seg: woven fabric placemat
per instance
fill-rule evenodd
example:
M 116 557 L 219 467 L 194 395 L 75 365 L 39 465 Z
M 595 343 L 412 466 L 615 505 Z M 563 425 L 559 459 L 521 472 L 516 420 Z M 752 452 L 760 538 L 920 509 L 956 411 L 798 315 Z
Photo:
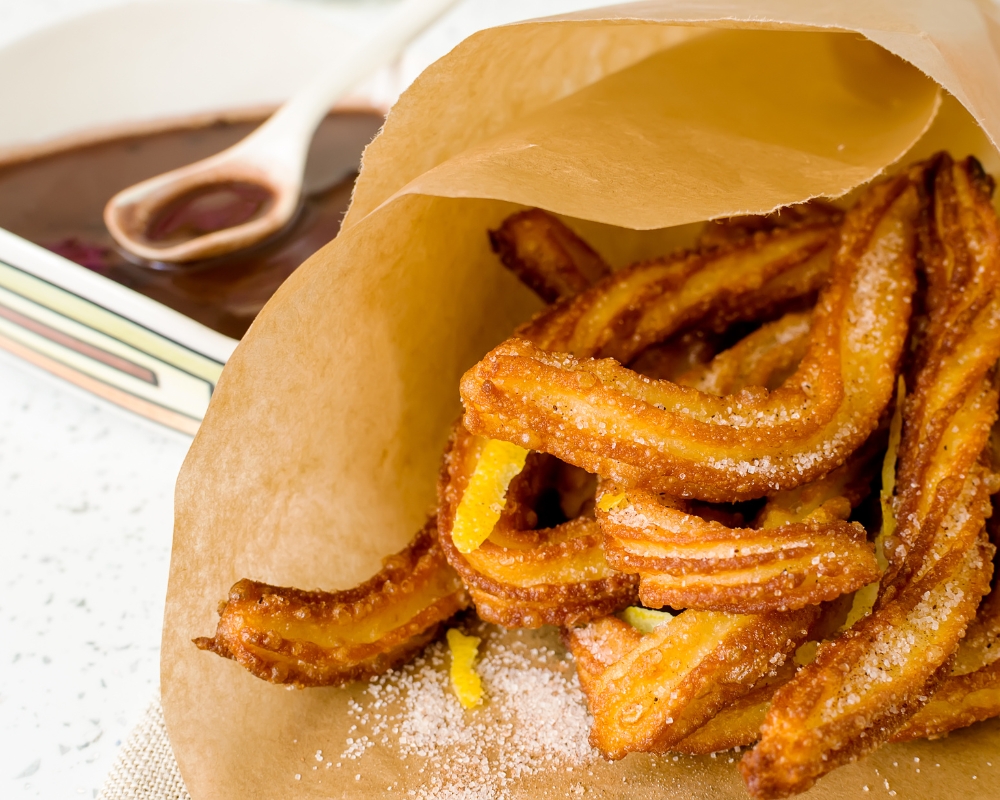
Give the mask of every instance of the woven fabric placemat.
M 122 747 L 99 795 L 97 800 L 191 800 L 180 773 L 168 738 L 161 705 L 158 697 L 150 704 Z

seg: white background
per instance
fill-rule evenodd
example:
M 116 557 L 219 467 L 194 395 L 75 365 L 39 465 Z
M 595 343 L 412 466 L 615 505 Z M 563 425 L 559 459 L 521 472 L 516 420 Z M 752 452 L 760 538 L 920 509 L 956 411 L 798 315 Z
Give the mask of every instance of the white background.
M 0 798 L 52 798 L 95 797 L 122 741 L 157 691 L 160 630 L 170 548 L 173 484 L 190 440 L 104 404 L 0 352 Z M 468 0 L 417 43 L 406 61 L 407 72 L 418 70 L 478 27 L 607 3 L 594 0 Z M 0 0 L 0 47 L 48 24 L 119 3 L 123 0 Z M 271 0 L 306 4 L 350 15 L 362 25 L 378 18 L 392 3 L 357 0 Z

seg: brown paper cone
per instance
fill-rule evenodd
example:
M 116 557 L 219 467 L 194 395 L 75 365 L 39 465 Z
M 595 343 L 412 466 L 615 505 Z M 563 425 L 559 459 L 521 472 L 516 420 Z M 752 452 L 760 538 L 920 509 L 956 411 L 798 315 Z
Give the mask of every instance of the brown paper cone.
M 542 757 L 521 778 L 469 777 L 471 768 L 492 774 L 505 768 L 496 750 L 499 703 L 457 716 L 450 727 L 468 732 L 484 724 L 475 761 L 461 746 L 446 758 L 404 760 L 391 727 L 357 760 L 342 755 L 365 729 L 350 702 L 372 709 L 366 686 L 292 692 L 254 679 L 236 665 L 195 649 L 190 639 L 214 631 L 216 604 L 241 576 L 305 588 L 347 588 L 368 576 L 419 527 L 434 500 L 434 483 L 449 424 L 458 415 L 458 377 L 538 306 L 536 299 L 496 262 L 484 233 L 517 207 L 540 206 L 562 215 L 616 267 L 688 242 L 697 221 L 736 213 L 761 212 L 816 196 L 840 197 L 894 164 L 946 146 L 959 156 L 974 152 L 990 170 L 1000 166 L 993 144 L 1000 134 L 1000 26 L 972 1 L 862 0 L 834 3 L 757 0 L 750 2 L 650 2 L 482 31 L 428 69 L 402 97 L 367 156 L 342 235 L 295 272 L 257 319 L 228 365 L 177 483 L 175 535 L 163 641 L 162 695 L 171 741 L 194 799 L 456 796 L 746 797 L 730 757 L 677 759 L 631 756 L 613 765 L 583 757 L 568 765 Z M 1000 724 L 986 723 L 939 741 L 888 747 L 823 779 L 808 797 L 896 796 L 918 798 L 1000 796 Z M 541 643 L 555 651 L 543 665 L 572 689 L 553 631 L 509 637 L 508 653 Z

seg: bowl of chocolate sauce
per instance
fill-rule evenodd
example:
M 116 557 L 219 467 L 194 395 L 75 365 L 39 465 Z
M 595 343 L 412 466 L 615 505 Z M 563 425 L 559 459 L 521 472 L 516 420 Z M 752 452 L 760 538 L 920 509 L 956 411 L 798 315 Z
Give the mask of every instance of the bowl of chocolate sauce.
M 336 236 L 349 203 L 364 149 L 380 130 L 386 111 L 411 78 L 398 65 L 381 71 L 332 110 L 319 127 L 310 150 L 302 199 L 296 215 L 283 231 L 247 250 L 188 264 L 144 262 L 118 248 L 103 225 L 103 207 L 115 193 L 146 178 L 207 157 L 242 139 L 372 22 L 334 6 L 235 3 L 218 0 L 162 0 L 156 3 L 123 5 L 68 20 L 0 48 L 0 250 L 0 358 L 11 354 L 122 408 L 190 434 L 197 430 L 224 364 L 266 302 L 297 267 Z M 146 235 L 164 243 L 255 217 L 264 212 L 272 198 L 252 184 L 234 184 L 172 204 L 150 222 Z
M 296 217 L 285 230 L 255 247 L 205 261 L 181 264 L 142 261 L 119 249 L 104 226 L 102 214 L 106 201 L 117 192 L 144 179 L 210 156 L 244 138 L 262 119 L 175 127 L 76 146 L 0 167 L 0 227 L 93 272 L 152 299 L 228 337 L 240 339 L 264 304 L 298 265 L 336 236 L 348 205 L 363 150 L 379 130 L 384 118 L 377 109 L 333 111 L 319 126 L 309 154 L 302 201 Z M 151 223 L 146 236 L 155 241 L 166 241 L 239 223 L 265 210 L 270 196 L 254 184 L 221 185 L 210 195 L 186 197 L 162 210 Z

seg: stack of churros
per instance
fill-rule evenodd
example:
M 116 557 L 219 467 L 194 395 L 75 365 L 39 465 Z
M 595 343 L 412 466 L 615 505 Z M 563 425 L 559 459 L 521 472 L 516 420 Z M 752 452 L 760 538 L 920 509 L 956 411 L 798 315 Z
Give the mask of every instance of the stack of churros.
M 437 516 L 377 576 L 355 589 L 338 593 L 306 592 L 240 580 L 222 606 L 216 637 L 195 641 L 271 682 L 307 686 L 339 684 L 385 671 L 413 656 L 456 613 L 472 605 L 481 619 L 507 627 L 561 626 L 594 719 L 590 742 L 611 760 L 636 752 L 700 754 L 753 745 L 738 765 L 751 796 L 776 799 L 806 790 L 823 774 L 888 742 L 935 736 L 1000 714 L 1000 597 L 991 590 L 996 526 L 990 523 L 992 497 L 1000 489 L 996 367 L 1000 352 L 1000 225 L 991 202 L 993 182 L 976 161 L 941 154 L 869 186 L 848 211 L 815 201 L 768 215 L 708 222 L 695 248 L 614 271 L 561 221 L 538 209 L 516 213 L 488 236 L 501 262 L 550 305 L 466 373 L 460 387 L 465 413 L 455 426 L 441 469 Z

